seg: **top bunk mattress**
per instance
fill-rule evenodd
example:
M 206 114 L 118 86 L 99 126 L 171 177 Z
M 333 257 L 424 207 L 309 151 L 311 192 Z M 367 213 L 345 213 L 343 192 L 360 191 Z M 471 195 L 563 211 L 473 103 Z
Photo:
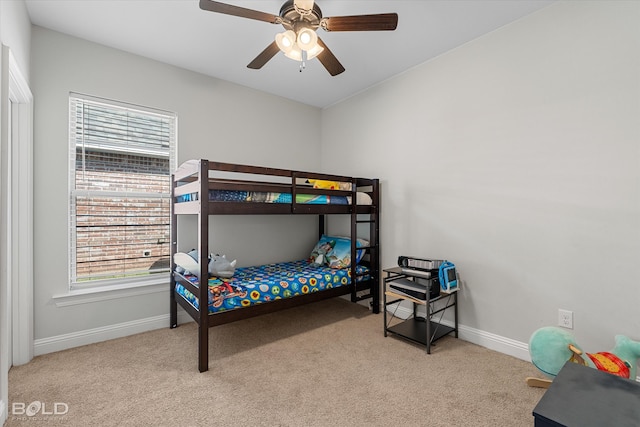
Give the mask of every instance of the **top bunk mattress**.
M 208 199 L 212 202 L 236 202 L 290 204 L 294 201 L 291 193 L 247 191 L 221 190 L 209 190 Z M 296 203 L 301 204 L 317 204 L 324 205 L 328 204 L 347 205 L 351 204 L 352 197 L 346 196 L 319 194 L 317 195 L 303 194 L 296 194 Z M 360 205 L 372 205 L 372 198 L 367 194 L 362 192 L 358 192 L 356 203 Z M 180 196 L 176 198 L 176 202 L 186 202 L 199 200 L 197 192 Z

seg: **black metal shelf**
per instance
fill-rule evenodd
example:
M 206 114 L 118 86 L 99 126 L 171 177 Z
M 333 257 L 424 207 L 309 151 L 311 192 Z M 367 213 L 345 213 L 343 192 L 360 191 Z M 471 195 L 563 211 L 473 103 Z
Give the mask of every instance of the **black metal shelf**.
M 384 296 L 384 333 L 385 337 L 390 333 L 419 344 L 425 345 L 427 353 L 430 354 L 433 343 L 439 339 L 452 333 L 457 339 L 458 335 L 457 292 L 449 293 L 442 293 L 436 297 L 422 300 L 387 290 L 387 284 L 401 278 L 422 278 L 418 275 L 413 276 L 397 267 L 382 270 L 387 274 L 384 280 L 385 289 Z M 391 315 L 390 320 L 387 310 L 387 306 L 404 300 L 410 301 L 414 309 L 411 317 L 396 324 L 390 325 L 395 316 Z M 449 326 L 434 320 L 434 315 L 445 311 L 452 308 L 454 312 L 454 327 Z M 418 305 L 424 305 L 426 310 L 426 319 L 417 315 L 417 309 Z M 444 300 L 444 306 L 434 309 L 434 302 Z M 387 297 L 392 297 L 389 301 Z

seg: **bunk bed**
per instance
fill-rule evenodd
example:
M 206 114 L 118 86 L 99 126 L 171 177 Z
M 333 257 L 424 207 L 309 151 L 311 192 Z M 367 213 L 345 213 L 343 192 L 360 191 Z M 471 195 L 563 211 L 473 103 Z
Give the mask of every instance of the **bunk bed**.
M 198 367 L 200 372 L 208 371 L 209 341 L 208 328 L 312 302 L 349 294 L 352 302 L 369 299 L 373 313 L 379 313 L 380 306 L 379 223 L 380 203 L 379 180 L 209 161 L 202 159 L 186 161 L 172 174 L 171 197 L 171 253 L 170 328 L 177 327 L 177 305 L 181 306 L 198 324 Z M 209 216 L 214 215 L 318 215 L 318 237 L 326 236 L 326 215 L 347 215 L 350 219 L 350 236 L 346 236 L 350 249 L 348 267 L 340 268 L 313 265 L 307 260 L 261 266 L 238 268 L 231 279 L 211 277 L 208 268 Z M 174 256 L 177 252 L 177 218 L 181 215 L 197 216 L 198 237 L 197 252 L 199 271 L 185 272 L 176 266 Z M 253 280 L 264 275 L 272 283 L 279 283 L 288 291 L 262 298 L 257 290 L 261 286 L 254 283 L 247 287 L 242 284 L 243 277 Z M 220 304 L 220 285 L 236 302 L 230 306 Z M 316 188 L 312 182 L 329 182 L 340 183 L 339 188 Z M 201 301 L 207 301 L 208 309 L 202 309 Z M 247 288 L 255 289 L 247 296 Z M 368 236 L 358 236 L 364 230 Z M 204 281 L 209 286 L 200 286 Z

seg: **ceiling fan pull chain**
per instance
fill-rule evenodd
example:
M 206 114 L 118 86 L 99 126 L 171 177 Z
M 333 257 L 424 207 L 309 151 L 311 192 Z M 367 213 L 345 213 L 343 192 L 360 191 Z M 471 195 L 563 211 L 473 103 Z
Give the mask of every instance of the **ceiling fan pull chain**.
M 301 55 L 300 72 L 301 72 L 306 68 L 307 52 L 308 51 L 302 50 Z

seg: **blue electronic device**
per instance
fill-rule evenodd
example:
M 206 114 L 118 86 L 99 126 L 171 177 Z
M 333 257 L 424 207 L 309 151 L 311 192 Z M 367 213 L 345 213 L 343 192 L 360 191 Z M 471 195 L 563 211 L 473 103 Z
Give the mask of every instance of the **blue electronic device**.
M 458 283 L 455 265 L 448 261 L 444 261 L 439 268 L 439 278 L 440 284 L 442 291 L 448 293 L 453 292 L 458 290 Z

